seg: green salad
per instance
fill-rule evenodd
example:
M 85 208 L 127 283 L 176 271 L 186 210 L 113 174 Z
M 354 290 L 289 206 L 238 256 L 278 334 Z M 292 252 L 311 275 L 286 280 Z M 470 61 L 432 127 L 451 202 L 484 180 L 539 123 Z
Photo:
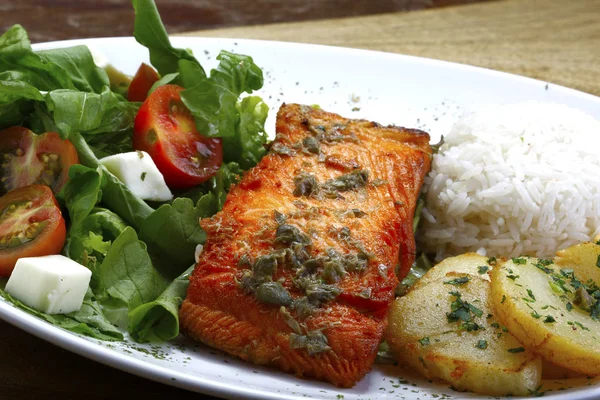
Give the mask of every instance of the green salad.
M 45 314 L 25 305 L 1 289 L 0 295 L 20 308 L 65 329 L 103 340 L 124 340 L 124 329 L 138 342 L 171 340 L 179 334 L 178 310 L 186 292 L 197 246 L 204 243 L 206 236 L 198 223 L 199 219 L 213 215 L 222 207 L 228 190 L 240 177 L 243 171 L 255 165 L 265 153 L 267 138 L 264 128 L 268 108 L 261 98 L 249 95 L 263 86 L 263 73 L 250 57 L 223 51 L 218 56 L 219 65 L 207 74 L 190 50 L 172 47 L 153 0 L 133 0 L 136 40 L 148 49 L 151 62 L 160 79 L 151 86 L 150 93 L 165 85 L 176 85 L 183 88 L 179 93 L 199 132 L 207 138 L 220 138 L 222 153 L 215 174 L 192 187 L 172 187 L 174 199 L 164 202 L 146 201 L 137 196 L 99 161 L 102 157 L 134 151 L 134 127 L 142 102 L 127 100 L 127 85 L 110 79 L 105 69 L 96 65 L 89 49 L 85 45 L 33 52 L 26 32 L 20 25 L 13 26 L 0 37 L 0 131 L 15 126 L 25 127 L 38 135 L 52 131 L 73 144 L 79 161 L 68 169 L 68 180 L 55 195 L 66 223 L 66 242 L 60 253 L 92 270 L 92 278 L 82 306 L 78 311 L 66 314 Z M 1 164 L 3 184 L 10 172 Z M 8 247 L 0 243 L 0 253 Z M 0 145 L 0 156 L 7 150 Z

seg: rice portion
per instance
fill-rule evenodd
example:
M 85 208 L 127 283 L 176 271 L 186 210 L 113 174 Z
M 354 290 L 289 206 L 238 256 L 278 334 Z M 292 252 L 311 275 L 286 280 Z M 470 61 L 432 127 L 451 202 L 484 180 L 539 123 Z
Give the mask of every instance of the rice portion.
M 423 189 L 426 201 L 417 238 L 419 245 L 424 251 L 435 253 L 437 260 L 469 251 L 478 251 L 489 256 L 515 257 L 521 255 L 552 257 L 557 250 L 582 242 L 591 240 L 600 233 L 600 122 L 584 112 L 558 104 L 531 102 L 488 107 L 463 118 L 453 126 L 438 154 L 434 155 L 431 173 L 426 177 Z

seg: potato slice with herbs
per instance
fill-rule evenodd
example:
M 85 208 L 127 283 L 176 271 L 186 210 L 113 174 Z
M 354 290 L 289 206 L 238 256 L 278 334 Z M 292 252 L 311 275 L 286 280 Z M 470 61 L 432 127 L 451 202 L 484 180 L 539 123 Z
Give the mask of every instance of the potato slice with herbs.
M 600 289 L 592 282 L 581 283 L 580 276 L 593 276 L 595 272 L 597 256 L 581 255 L 594 249 L 588 246 L 575 248 L 562 252 L 562 256 L 556 259 L 561 262 L 556 266 L 553 261 L 524 257 L 511 259 L 492 270 L 492 295 L 499 319 L 525 347 L 541 355 L 548 360 L 558 365 L 586 375 L 600 375 L 600 302 Z M 569 258 L 580 260 L 582 264 L 572 265 L 565 261 Z M 595 257 L 592 265 L 588 262 Z
M 396 299 L 392 306 L 388 319 L 387 341 L 396 358 L 419 371 L 428 378 L 440 378 L 446 380 L 455 388 L 494 396 L 517 395 L 528 395 L 539 386 L 541 379 L 541 358 L 528 351 L 499 323 L 494 314 L 489 280 L 486 273 L 479 274 L 479 267 L 487 264 L 487 258 L 470 254 L 445 260 L 424 277 L 425 281 L 413 287 L 406 296 Z
M 447 273 L 459 277 L 466 274 L 478 276 L 487 281 L 491 280 L 488 273 L 497 262 L 495 258 L 489 258 L 472 252 L 463 254 L 457 257 L 453 257 L 447 258 L 425 273 L 422 278 L 415 282 L 414 287 L 427 284 L 440 278 L 446 278 Z
M 572 246 L 563 250 L 558 251 L 554 261 L 558 269 L 573 269 L 579 280 L 584 283 L 590 280 L 600 285 L 600 245 L 591 242 L 587 242 L 578 245 Z

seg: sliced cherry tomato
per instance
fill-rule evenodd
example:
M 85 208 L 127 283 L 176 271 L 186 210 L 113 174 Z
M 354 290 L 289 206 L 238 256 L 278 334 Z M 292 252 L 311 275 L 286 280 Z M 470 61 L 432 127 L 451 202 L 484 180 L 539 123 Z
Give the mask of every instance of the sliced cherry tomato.
M 158 81 L 160 78 L 157 72 L 150 66 L 144 63 L 142 63 L 136 73 L 129 86 L 127 97 L 129 101 L 136 102 L 142 102 L 146 100 L 149 91 L 154 83 Z
M 14 189 L 36 183 L 50 186 L 55 193 L 59 192 L 68 179 L 68 171 L 70 166 L 79 162 L 76 150 L 70 141 L 61 139 L 57 133 L 51 132 L 38 135 L 23 127 L 11 127 L 0 132 L 0 196 Z
M 0 197 L 0 276 L 9 276 L 19 258 L 40 256 L 60 253 L 64 244 L 66 236 L 65 222 L 51 189 L 47 186 L 34 184 L 16 189 Z
M 221 139 L 205 137 L 198 132 L 192 115 L 181 101 L 180 92 L 184 89 L 176 85 L 163 85 L 154 90 L 138 111 L 134 124 L 133 147 L 138 150 L 146 151 L 151 157 L 159 170 L 163 175 L 168 186 L 175 188 L 189 188 L 197 185 L 207 180 L 216 173 L 222 162 L 222 146 Z

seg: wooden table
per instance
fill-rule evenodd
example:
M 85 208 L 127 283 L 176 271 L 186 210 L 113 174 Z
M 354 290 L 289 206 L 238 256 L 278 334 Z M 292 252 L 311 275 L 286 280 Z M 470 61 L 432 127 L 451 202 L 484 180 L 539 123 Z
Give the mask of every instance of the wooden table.
M 188 33 L 192 35 L 253 38 L 314 43 L 363 48 L 423 56 L 465 63 L 521 74 L 600 95 L 600 0 L 509 0 L 406 13 L 399 13 L 334 20 L 224 29 Z M 142 379 L 99 364 L 56 347 L 0 321 L 0 399 L 88 399 L 127 398 L 155 399 L 164 398 L 191 399 L 210 398 Z

